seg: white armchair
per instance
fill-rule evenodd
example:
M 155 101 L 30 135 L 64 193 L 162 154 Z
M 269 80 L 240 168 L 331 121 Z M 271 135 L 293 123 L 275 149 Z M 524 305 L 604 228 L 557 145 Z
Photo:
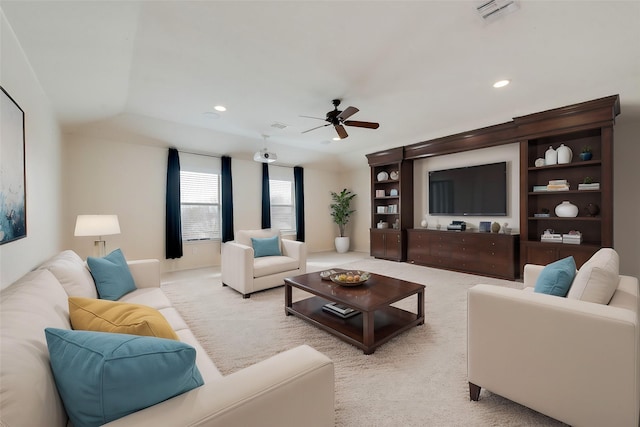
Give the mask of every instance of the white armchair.
M 244 298 L 249 298 L 251 293 L 283 285 L 284 278 L 306 273 L 307 252 L 305 243 L 286 239 L 280 239 L 278 229 L 265 229 L 263 230 L 240 230 L 235 233 L 236 240 L 222 244 L 221 272 L 223 285 L 231 287 L 242 294 Z M 278 236 L 281 256 L 264 256 L 255 258 L 251 238 L 268 238 Z
M 638 427 L 640 408 L 640 376 L 639 287 L 637 278 L 620 275 L 616 290 L 608 305 L 531 292 L 543 266 L 527 265 L 524 270 L 524 290 L 487 285 L 475 285 L 468 292 L 468 377 L 471 400 L 479 400 L 481 387 L 568 424 L 578 426 L 619 426 Z

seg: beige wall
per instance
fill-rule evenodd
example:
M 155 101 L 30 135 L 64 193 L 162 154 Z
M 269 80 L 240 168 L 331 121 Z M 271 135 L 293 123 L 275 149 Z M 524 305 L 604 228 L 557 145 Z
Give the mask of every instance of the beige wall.
M 85 128 L 82 134 L 65 135 L 64 183 L 65 193 L 65 209 L 61 228 L 66 246 L 76 251 L 83 257 L 93 255 L 93 238 L 72 236 L 77 214 L 118 214 L 121 230 L 121 235 L 106 236 L 108 251 L 120 247 L 129 259 L 156 258 L 163 260 L 163 270 L 170 271 L 220 264 L 220 242 L 204 242 L 186 243 L 183 248 L 185 256 L 176 260 L 164 260 L 164 233 L 167 148 L 148 144 L 146 140 L 137 140 L 135 135 L 129 135 L 125 142 L 92 135 Z M 334 229 L 329 213 L 330 191 L 342 185 L 340 174 L 314 169 L 304 169 L 306 238 L 309 252 L 333 250 Z M 235 230 L 260 228 L 261 164 L 248 160 L 232 159 Z
M 48 100 L 44 94 L 30 65 L 4 16 L 0 9 L 0 83 L 25 112 L 26 164 L 26 189 L 27 237 L 0 246 L 0 287 L 7 286 L 60 249 L 61 241 L 59 226 L 61 222 L 61 197 L 62 191 L 60 179 L 61 144 L 60 132 Z
M 640 154 L 640 122 L 629 122 L 624 119 L 624 108 L 614 130 L 614 246 L 620 257 L 620 270 L 622 274 L 640 277 L 640 170 L 639 166 Z
M 92 254 L 92 238 L 73 238 L 73 226 L 76 214 L 97 212 L 116 213 L 120 216 L 122 235 L 108 237 L 109 248 L 122 247 L 129 258 L 164 258 L 164 187 L 166 163 L 166 148 L 136 142 L 132 136 L 127 143 L 84 136 L 68 136 L 66 140 L 65 173 L 65 206 L 64 223 L 61 228 L 65 237 L 65 246 L 77 250 L 83 257 Z M 351 251 L 369 252 L 370 202 L 370 172 L 364 157 L 354 161 L 353 167 L 341 173 L 305 168 L 306 238 L 310 252 L 334 250 L 333 239 L 337 234 L 337 227 L 331 221 L 329 213 L 330 191 L 338 191 L 346 187 L 358 195 L 353 202 L 355 212 L 346 232 L 351 238 Z M 518 143 L 474 151 L 416 160 L 414 164 L 414 226 L 418 227 L 427 209 L 427 171 L 497 161 L 507 161 L 510 178 L 508 190 L 508 217 L 476 217 L 470 218 L 428 217 L 429 226 L 433 228 L 438 220 L 444 228 L 452 219 L 466 220 L 471 228 L 477 228 L 480 221 L 508 222 L 516 233 L 519 228 L 519 194 L 517 186 L 519 174 Z M 616 127 L 615 246 L 621 257 L 621 273 L 639 275 L 637 218 L 639 214 L 638 194 L 630 176 L 637 176 L 634 159 L 638 157 L 637 146 L 634 141 L 638 126 L 620 124 Z M 248 160 L 234 159 L 232 163 L 234 180 L 234 221 L 236 229 L 260 228 L 260 184 L 261 164 Z M 219 264 L 219 242 L 185 243 L 183 259 L 163 261 L 165 270 L 177 270 Z

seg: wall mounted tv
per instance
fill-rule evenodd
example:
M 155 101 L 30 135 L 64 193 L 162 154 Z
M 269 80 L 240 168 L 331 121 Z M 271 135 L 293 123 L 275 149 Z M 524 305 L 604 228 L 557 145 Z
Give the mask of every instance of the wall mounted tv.
M 434 215 L 467 216 L 507 216 L 507 177 L 506 162 L 487 164 L 428 172 L 429 214 Z

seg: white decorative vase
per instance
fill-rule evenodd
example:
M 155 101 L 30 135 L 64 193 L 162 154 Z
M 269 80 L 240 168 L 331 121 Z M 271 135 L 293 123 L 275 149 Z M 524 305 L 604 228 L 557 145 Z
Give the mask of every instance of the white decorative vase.
M 571 162 L 572 158 L 572 151 L 570 147 L 563 145 L 565 144 L 561 144 L 559 148 L 556 150 L 557 156 L 557 163 L 560 164 L 566 164 Z
M 350 243 L 349 237 L 336 237 L 335 239 L 335 243 L 336 251 L 339 253 L 344 253 L 348 252 Z
M 577 217 L 579 210 L 577 206 L 573 204 L 568 201 L 564 201 L 555 207 L 555 212 L 558 217 Z
M 548 150 L 545 153 L 545 165 L 553 165 L 557 164 L 557 153 L 555 149 L 554 150 L 552 146 L 550 146 Z

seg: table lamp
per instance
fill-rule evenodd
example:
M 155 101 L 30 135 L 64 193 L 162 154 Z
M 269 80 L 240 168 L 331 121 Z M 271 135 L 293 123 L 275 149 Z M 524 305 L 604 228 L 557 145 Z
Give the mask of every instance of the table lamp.
M 103 257 L 106 255 L 106 243 L 102 236 L 120 234 L 120 229 L 117 215 L 78 215 L 76 222 L 74 236 L 97 236 L 98 238 L 94 243 L 94 248 L 96 256 Z

